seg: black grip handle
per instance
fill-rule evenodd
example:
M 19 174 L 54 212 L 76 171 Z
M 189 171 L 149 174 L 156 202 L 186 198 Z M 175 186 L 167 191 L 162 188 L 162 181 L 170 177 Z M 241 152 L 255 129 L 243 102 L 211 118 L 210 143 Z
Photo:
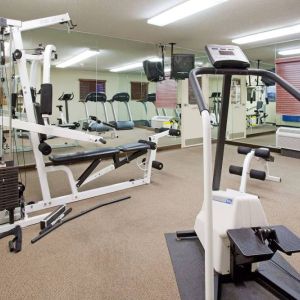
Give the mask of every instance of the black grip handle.
M 230 165 L 229 169 L 229 173 L 232 174 L 241 176 L 243 171 L 243 167 L 238 166 Z
M 263 171 L 252 169 L 250 171 L 250 178 L 252 178 L 264 181 L 266 178 L 266 173 Z

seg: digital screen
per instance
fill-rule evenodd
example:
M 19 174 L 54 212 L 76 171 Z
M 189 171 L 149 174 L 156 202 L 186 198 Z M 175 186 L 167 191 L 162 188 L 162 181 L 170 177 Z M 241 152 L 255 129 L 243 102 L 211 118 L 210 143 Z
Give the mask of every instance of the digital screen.
M 220 49 L 219 54 L 224 55 L 234 55 L 234 52 L 232 51 L 221 50 Z

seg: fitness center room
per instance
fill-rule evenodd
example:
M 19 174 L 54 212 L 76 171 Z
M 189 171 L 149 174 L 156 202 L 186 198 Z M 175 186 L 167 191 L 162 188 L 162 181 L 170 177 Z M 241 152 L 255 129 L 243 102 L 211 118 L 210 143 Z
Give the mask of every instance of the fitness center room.
M 0 4 L 0 264 L 0 299 L 76 299 L 131 300 L 300 299 L 300 0 L 178 0 L 74 1 L 2 0 Z

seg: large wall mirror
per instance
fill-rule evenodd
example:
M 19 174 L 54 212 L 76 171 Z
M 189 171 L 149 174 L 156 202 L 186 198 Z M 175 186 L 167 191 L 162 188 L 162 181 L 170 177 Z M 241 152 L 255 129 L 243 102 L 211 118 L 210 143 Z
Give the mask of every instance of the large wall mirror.
M 70 32 L 53 29 L 39 29 L 23 33 L 24 46 L 28 53 L 37 54 L 38 49 L 50 44 L 55 46 L 57 57 L 52 61 L 50 81 L 53 85 L 53 95 L 52 114 L 49 121 L 52 124 L 76 124 L 75 130 L 89 130 L 94 134 L 102 134 L 107 141 L 107 146 L 116 146 L 122 144 L 136 142 L 140 139 L 144 139 L 158 131 L 162 127 L 175 126 L 180 127 L 181 106 L 177 101 L 177 82 L 165 84 L 147 81 L 142 64 L 143 60 L 157 61 L 161 60 L 161 48 L 157 45 L 77 32 Z M 65 152 L 65 147 L 70 147 L 70 152 L 79 148 L 94 147 L 96 146 L 53 137 L 49 142 L 56 153 Z M 30 141 L 26 132 L 18 134 L 14 149 L 18 152 L 26 151 L 23 159 L 29 164 L 33 163 Z M 169 146 L 180 145 L 181 141 L 180 137 L 164 137 L 159 141 L 159 146 Z M 166 75 L 170 72 L 170 47 L 166 46 L 164 50 Z M 90 57 L 67 66 L 68 60 L 82 54 Z M 36 82 L 37 92 L 42 81 L 42 69 L 37 70 Z M 22 96 L 20 95 L 18 110 L 20 114 L 24 113 L 22 105 Z M 161 95 L 157 102 L 156 95 L 158 89 Z M 183 49 L 173 49 L 177 52 L 187 52 Z M 22 116 L 26 119 L 26 112 Z
M 67 123 L 76 124 L 75 130 L 89 130 L 106 138 L 109 146 L 116 146 L 120 144 L 135 142 L 146 138 L 162 127 L 170 127 L 180 128 L 184 122 L 185 139 L 183 146 L 201 144 L 201 127 L 196 124 L 199 120 L 199 114 L 193 92 L 187 80 L 169 79 L 172 61 L 170 53 L 192 55 L 195 61 L 195 66 L 211 66 L 204 51 L 198 51 L 165 45 L 164 49 L 166 80 L 159 82 L 148 81 L 142 65 L 144 60 L 161 61 L 162 49 L 159 45 L 95 35 L 47 28 L 23 32 L 24 45 L 28 52 L 34 54 L 37 48 L 51 44 L 56 47 L 57 58 L 52 61 L 51 72 L 51 82 L 53 86 L 53 99 L 51 124 Z M 265 82 L 263 78 L 250 76 L 246 78 L 235 77 L 232 82 L 230 105 L 227 128 L 227 140 L 276 148 L 276 131 L 279 126 L 299 127 L 299 120 L 292 117 L 298 113 L 291 100 L 286 106 L 282 105 L 282 96 L 273 83 Z M 299 74 L 298 65 L 299 52 L 284 52 L 285 49 L 296 49 L 300 44 L 299 40 L 244 49 L 251 62 L 251 67 L 267 69 L 272 71 L 279 70 L 282 76 L 297 83 L 297 78 L 292 74 Z M 206 96 L 211 115 L 212 133 L 213 138 L 217 138 L 222 94 L 222 76 L 208 76 L 199 79 Z M 26 133 L 19 132 L 14 147 L 15 152 L 26 150 L 25 155 L 26 165 L 33 162 L 30 142 Z M 94 146 L 54 137 L 50 142 L 56 152 L 65 151 L 65 147 L 85 148 Z M 180 146 L 183 139 L 176 137 L 165 137 L 159 141 L 159 146 Z M 83 54 L 89 57 L 66 67 L 68 60 Z M 22 109 L 22 95 L 20 95 L 18 110 L 20 117 L 27 118 Z M 36 87 L 39 87 L 42 80 L 41 70 L 37 70 Z M 5 92 L 0 90 L 1 101 L 5 101 Z M 115 129 L 117 123 L 119 128 Z M 294 69 L 290 70 L 291 65 Z

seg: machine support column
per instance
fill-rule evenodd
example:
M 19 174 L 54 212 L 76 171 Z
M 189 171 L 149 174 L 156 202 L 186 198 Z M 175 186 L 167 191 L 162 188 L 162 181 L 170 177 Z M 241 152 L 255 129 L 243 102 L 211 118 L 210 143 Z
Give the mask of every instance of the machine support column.
M 220 188 L 221 176 L 223 161 L 225 141 L 226 139 L 226 133 L 228 113 L 229 106 L 230 94 L 231 80 L 232 76 L 227 73 L 224 77 L 222 92 L 222 98 L 220 114 L 220 119 L 218 131 L 218 139 L 216 152 L 214 169 L 213 184 L 213 190 L 219 190 Z

